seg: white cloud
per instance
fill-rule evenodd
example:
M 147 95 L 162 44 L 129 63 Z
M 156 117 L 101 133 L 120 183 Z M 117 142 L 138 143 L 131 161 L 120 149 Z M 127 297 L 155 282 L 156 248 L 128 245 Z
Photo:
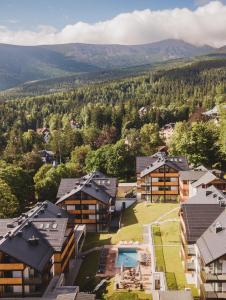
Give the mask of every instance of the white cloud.
M 226 5 L 219 1 L 212 1 L 197 8 L 193 11 L 186 8 L 182 9 L 177 8 L 166 10 L 151 11 L 149 9 L 120 14 L 110 20 L 91 24 L 80 22 L 66 26 L 60 31 L 50 26 L 41 26 L 35 31 L 13 31 L 4 26 L 0 26 L 0 42 L 14 44 L 27 45 L 48 44 L 81 42 L 79 43 L 134 44 L 139 44 L 152 42 L 170 38 L 182 39 L 188 42 L 199 45 L 208 44 L 214 46 L 219 46 L 226 45 Z

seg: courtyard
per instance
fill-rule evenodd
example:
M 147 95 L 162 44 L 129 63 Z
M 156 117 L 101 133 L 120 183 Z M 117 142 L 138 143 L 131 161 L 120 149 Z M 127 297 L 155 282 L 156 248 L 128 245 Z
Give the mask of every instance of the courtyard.
M 148 203 L 148 204 L 144 203 L 138 203 L 126 209 L 123 215 L 122 220 L 123 227 L 116 232 L 107 234 L 92 233 L 88 233 L 83 249 L 83 251 L 90 251 L 83 262 L 81 270 L 76 280 L 76 284 L 80 285 L 80 289 L 86 291 L 91 291 L 100 283 L 103 278 L 107 279 L 104 285 L 100 290 L 98 294 L 98 299 L 105 299 L 109 300 L 114 299 L 135 299 L 152 299 L 150 289 L 152 287 L 144 285 L 140 286 L 140 276 L 136 268 L 130 272 L 127 269 L 115 268 L 115 260 L 117 256 L 117 251 L 118 247 L 133 247 L 135 246 L 140 248 L 140 252 L 147 252 L 148 250 L 144 235 L 144 226 L 152 223 L 162 217 L 163 222 L 169 218 L 177 218 L 179 205 L 174 203 L 154 203 L 156 204 Z M 99 261 L 100 263 L 101 250 L 103 247 L 109 249 L 108 261 L 106 263 L 106 271 L 101 275 Z M 142 269 L 141 273 L 144 274 L 143 280 L 150 283 L 150 277 L 151 268 L 149 265 L 146 269 Z M 173 233 L 179 237 L 179 228 Z M 171 233 L 166 232 L 166 236 Z M 96 251 L 91 251 L 91 249 L 96 249 Z M 118 288 L 116 291 L 116 284 Z

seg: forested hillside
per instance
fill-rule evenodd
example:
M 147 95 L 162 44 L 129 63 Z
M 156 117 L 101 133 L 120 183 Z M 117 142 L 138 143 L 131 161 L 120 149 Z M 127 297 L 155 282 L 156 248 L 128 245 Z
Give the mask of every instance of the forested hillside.
M 9 100 L 0 104 L 0 149 L 1 153 L 0 172 L 1 197 L 7 209 L 0 211 L 3 216 L 14 215 L 17 211 L 21 211 L 37 198 L 41 200 L 46 199 L 54 201 L 58 185 L 62 177 L 79 176 L 94 169 L 98 169 L 124 180 L 133 180 L 135 173 L 135 156 L 140 155 L 151 155 L 164 143 L 159 136 L 159 128 L 170 122 L 184 122 L 178 123 L 174 142 L 170 146 L 171 153 L 186 155 L 195 166 L 202 163 L 208 167 L 214 167 L 224 169 L 226 165 L 225 126 L 225 112 L 221 104 L 226 102 L 226 59 L 215 59 L 208 61 L 179 66 L 171 69 L 148 72 L 141 76 L 134 77 L 102 83 L 87 85 L 76 88 L 71 91 L 36 97 L 28 97 L 16 100 Z M 217 105 L 221 108 L 219 127 L 210 121 L 190 124 L 191 116 L 194 112 L 201 110 L 205 111 Z M 39 151 L 44 149 L 52 150 L 59 166 L 54 167 L 50 164 L 43 164 Z M 40 128 L 48 128 L 49 132 L 48 141 L 40 132 Z M 189 146 L 180 142 L 183 133 L 183 140 L 196 147 Z M 147 110 L 143 116 L 139 111 L 143 107 Z

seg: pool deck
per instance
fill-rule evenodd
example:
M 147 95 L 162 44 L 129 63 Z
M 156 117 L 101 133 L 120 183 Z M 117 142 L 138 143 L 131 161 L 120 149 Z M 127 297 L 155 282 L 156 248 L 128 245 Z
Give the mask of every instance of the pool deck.
M 149 293 L 152 287 L 151 261 L 149 257 L 148 261 L 146 263 L 140 262 L 137 267 L 133 268 L 123 268 L 123 270 L 115 266 L 116 262 L 118 253 L 118 249 L 122 248 L 126 249 L 136 249 L 138 257 L 142 257 L 144 255 L 150 257 L 150 253 L 146 244 L 142 244 L 136 243 L 127 244 L 119 243 L 119 244 L 108 247 L 108 253 L 106 257 L 106 265 L 105 272 L 101 274 L 97 273 L 97 276 L 104 278 L 109 277 L 114 277 L 115 281 L 115 289 L 117 285 L 119 290 L 122 289 L 129 288 L 132 290 L 140 290 L 140 284 L 142 284 L 144 290 Z

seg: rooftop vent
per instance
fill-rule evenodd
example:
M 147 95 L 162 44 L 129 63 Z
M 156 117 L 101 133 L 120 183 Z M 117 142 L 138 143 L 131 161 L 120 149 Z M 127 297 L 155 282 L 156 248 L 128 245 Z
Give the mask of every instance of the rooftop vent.
M 16 226 L 12 223 L 8 223 L 7 226 L 7 228 L 14 228 Z
M 38 218 L 38 214 L 36 214 L 35 213 L 34 218 Z
M 220 222 L 217 222 L 215 226 L 216 233 L 218 233 L 222 231 L 223 229 L 223 228 Z
M 96 192 L 99 192 L 99 190 L 100 189 L 96 188 Z
M 45 212 L 45 209 L 43 207 L 40 211 L 41 214 Z
M 217 194 L 213 194 L 213 198 L 216 198 L 217 196 Z
M 18 231 L 16 235 L 19 237 L 21 237 L 23 234 L 21 230 L 19 231 Z
M 62 214 L 61 213 L 57 213 L 57 218 L 61 218 Z
M 32 237 L 28 239 L 28 243 L 33 246 L 34 246 L 38 245 L 39 241 L 39 238 L 37 238 L 33 235 Z

